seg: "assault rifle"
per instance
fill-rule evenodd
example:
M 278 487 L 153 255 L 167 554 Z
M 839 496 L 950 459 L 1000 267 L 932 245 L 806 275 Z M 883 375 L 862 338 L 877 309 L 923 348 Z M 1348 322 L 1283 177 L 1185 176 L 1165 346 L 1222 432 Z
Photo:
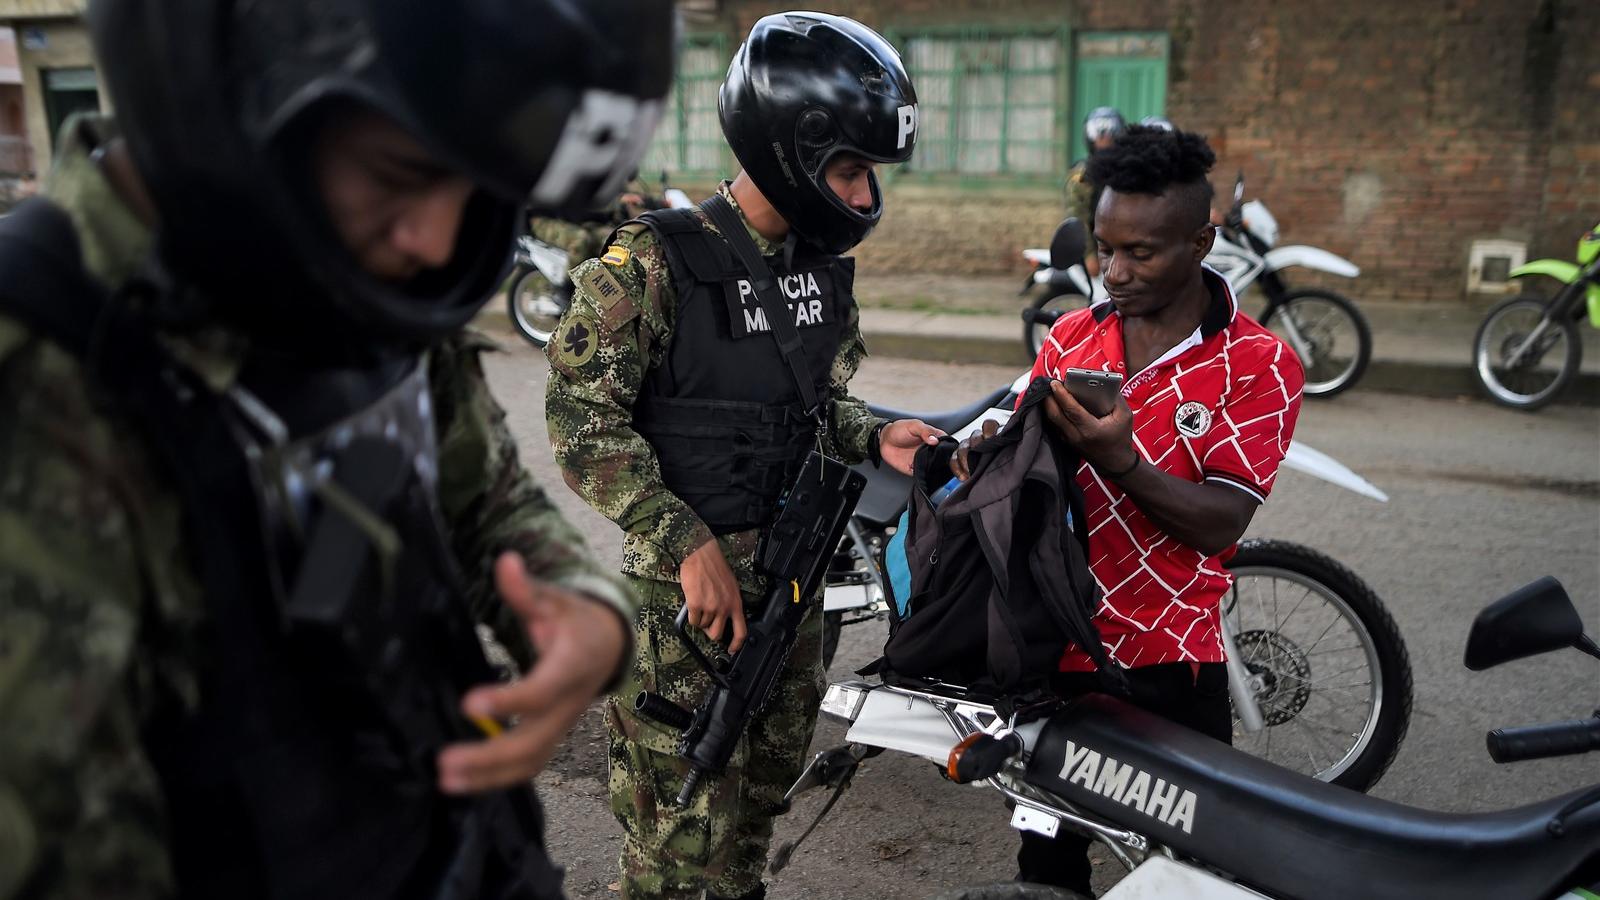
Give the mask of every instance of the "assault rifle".
M 635 711 L 683 733 L 679 753 L 692 767 L 677 798 L 677 805 L 686 805 L 704 774 L 723 771 L 749 719 L 764 706 L 777 676 L 796 641 L 798 626 L 808 609 L 865 484 L 865 478 L 841 462 L 812 451 L 781 504 L 778 516 L 766 535 L 759 565 L 769 582 L 759 611 L 749 623 L 745 643 L 724 667 L 714 664 L 695 644 L 687 627 L 687 607 L 675 621 L 680 638 L 714 683 L 712 689 L 693 713 L 657 694 L 640 692 L 635 699 Z

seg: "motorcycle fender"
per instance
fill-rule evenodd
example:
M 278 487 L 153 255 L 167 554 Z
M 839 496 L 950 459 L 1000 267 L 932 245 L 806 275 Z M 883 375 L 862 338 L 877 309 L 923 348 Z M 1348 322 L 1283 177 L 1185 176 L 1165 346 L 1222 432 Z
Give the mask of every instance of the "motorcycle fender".
M 1293 266 L 1299 266 L 1351 278 L 1359 276 L 1361 270 L 1356 265 L 1337 255 L 1319 248 L 1303 245 L 1292 245 L 1273 249 L 1265 253 L 1266 271 L 1277 271 Z
M 1163 856 L 1153 855 L 1102 896 L 1102 900 L 1157 900 L 1161 898 L 1185 898 L 1189 900 L 1240 900 L 1244 898 L 1261 898 L 1263 895 L 1204 871 L 1195 866 L 1173 860 Z
M 945 717 L 927 700 L 875 690 L 869 693 L 847 734 L 847 741 L 893 750 L 928 759 L 941 765 L 946 762 L 951 750 L 960 738 L 953 733 Z
M 1386 493 L 1332 457 L 1301 442 L 1295 440 L 1290 445 L 1282 461 L 1282 466 L 1307 474 L 1358 494 L 1386 503 L 1388 498 Z
M 1581 272 L 1580 267 L 1572 262 L 1556 259 L 1538 259 L 1509 270 L 1509 277 L 1520 277 L 1528 275 L 1544 275 L 1555 279 L 1565 284 L 1570 284 L 1578 278 Z
M 536 269 L 554 286 L 564 286 L 567 282 L 567 272 L 569 260 L 568 254 L 564 251 L 539 242 L 534 242 L 530 248 L 530 257 Z
M 853 585 L 838 585 L 826 587 L 824 594 L 824 611 L 829 612 L 849 610 L 865 610 L 872 604 L 870 585 Z

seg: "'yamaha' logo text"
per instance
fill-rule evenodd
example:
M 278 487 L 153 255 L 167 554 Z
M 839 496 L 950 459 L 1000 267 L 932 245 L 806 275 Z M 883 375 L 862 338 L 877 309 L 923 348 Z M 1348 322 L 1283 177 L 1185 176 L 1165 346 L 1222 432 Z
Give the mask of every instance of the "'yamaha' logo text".
M 1089 748 L 1068 741 L 1059 779 L 1076 784 L 1187 833 L 1192 833 L 1197 801 L 1194 793 L 1141 770 L 1129 764 L 1122 764 Z

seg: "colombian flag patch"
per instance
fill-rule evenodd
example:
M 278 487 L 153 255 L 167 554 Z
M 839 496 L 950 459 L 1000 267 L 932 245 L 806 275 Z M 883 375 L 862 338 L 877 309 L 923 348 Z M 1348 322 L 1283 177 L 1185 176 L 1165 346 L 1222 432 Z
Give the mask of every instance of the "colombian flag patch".
M 606 252 L 601 258 L 601 262 L 614 267 L 625 265 L 630 257 L 630 250 L 619 245 L 611 245 Z

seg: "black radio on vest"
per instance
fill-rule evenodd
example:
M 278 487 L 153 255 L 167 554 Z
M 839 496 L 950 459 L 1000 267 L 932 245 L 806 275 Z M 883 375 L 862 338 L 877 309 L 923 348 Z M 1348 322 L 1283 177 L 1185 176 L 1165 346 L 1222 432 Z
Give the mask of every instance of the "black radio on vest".
M 735 211 L 717 196 L 702 207 L 727 238 L 743 238 L 760 267 L 753 275 L 730 243 L 707 231 L 695 210 L 659 210 L 641 217 L 660 239 L 676 281 L 678 301 L 672 341 L 660 366 L 648 376 L 634 408 L 635 428 L 658 454 L 664 483 L 718 535 L 764 527 L 773 520 L 779 496 L 796 475 L 827 416 L 828 378 L 852 306 L 853 259 L 821 254 L 800 242 L 791 265 L 774 267 L 760 257 Z M 772 319 L 755 286 L 764 276 L 772 278 L 788 324 L 805 340 L 786 352 L 774 353 Z M 719 221 L 719 206 L 731 221 Z

